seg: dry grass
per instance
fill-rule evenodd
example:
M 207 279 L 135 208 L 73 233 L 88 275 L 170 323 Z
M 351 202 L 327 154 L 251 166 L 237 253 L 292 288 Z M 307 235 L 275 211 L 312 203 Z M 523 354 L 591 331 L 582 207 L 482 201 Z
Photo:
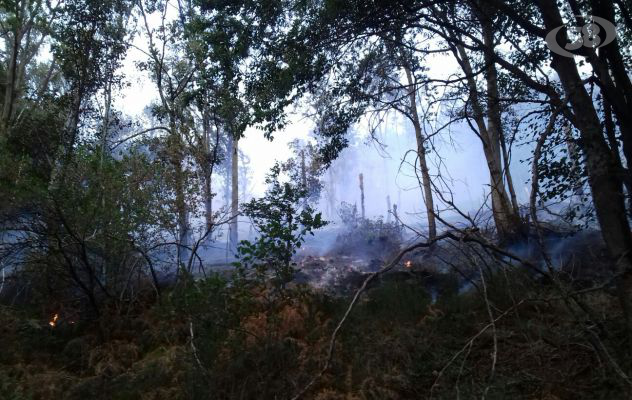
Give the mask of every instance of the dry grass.
M 319 370 L 325 355 L 329 336 L 348 301 L 313 292 L 288 292 L 271 303 L 260 296 L 243 308 L 229 306 L 230 296 L 204 301 L 187 299 L 188 307 L 199 310 L 186 316 L 175 301 L 152 305 L 132 316 L 73 327 L 46 328 L 45 321 L 32 318 L 16 309 L 0 308 L 0 338 L 4 348 L 0 364 L 0 398 L 11 400 L 34 399 L 289 399 Z M 625 398 L 625 387 L 602 355 L 593 348 L 586 334 L 586 320 L 578 321 L 550 287 L 540 284 L 526 284 L 519 274 L 509 283 L 506 276 L 490 282 L 489 300 L 497 320 L 494 332 L 483 329 L 489 322 L 484 301 L 477 293 L 443 296 L 435 304 L 416 282 L 386 282 L 367 293 L 341 332 L 331 368 L 304 398 L 341 400 L 388 399 L 466 399 L 486 395 L 487 399 L 563 400 L 568 399 Z M 620 317 L 614 297 L 598 292 L 583 297 L 596 313 L 608 335 L 599 337 L 615 359 L 623 362 Z M 195 361 L 191 351 L 188 320 L 192 322 L 201 365 Z M 494 338 L 498 346 L 495 374 L 490 378 Z M 105 326 L 110 328 L 104 336 L 98 329 Z

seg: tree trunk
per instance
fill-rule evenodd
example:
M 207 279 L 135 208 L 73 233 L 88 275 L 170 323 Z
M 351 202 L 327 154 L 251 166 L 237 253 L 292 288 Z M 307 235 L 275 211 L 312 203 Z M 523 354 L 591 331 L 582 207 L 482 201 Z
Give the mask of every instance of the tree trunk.
M 189 265 L 189 260 L 191 255 L 190 250 L 190 236 L 188 216 L 188 209 L 186 205 L 185 190 L 186 186 L 185 179 L 185 172 L 182 166 L 182 150 L 183 145 L 175 124 L 175 116 L 172 116 L 172 121 L 170 125 L 172 141 L 170 150 L 171 154 L 171 162 L 174 169 L 174 175 L 175 201 L 177 217 L 178 233 L 178 263 L 182 269 Z
M 409 68 L 404 67 L 408 84 L 410 88 L 409 94 L 410 106 L 410 115 L 414 128 L 417 145 L 417 154 L 419 159 L 422 182 L 422 187 L 428 223 L 428 240 L 434 240 L 436 236 L 436 221 L 430 176 L 426 157 L 425 138 L 421 126 L 417 110 L 416 91 L 416 86 Z
M 602 94 L 611 105 L 617 119 L 617 123 L 620 128 L 624 154 L 628 166 L 632 165 L 632 116 L 629 112 L 632 108 L 632 82 L 627 72 L 620 47 L 619 38 L 615 36 L 613 42 L 598 49 L 599 55 L 595 55 L 595 51 L 591 49 L 591 55 L 589 59 L 597 76 L 601 82 Z M 614 8 L 612 0 L 592 0 L 592 14 L 613 22 L 616 21 Z M 629 171 L 627 179 L 632 178 L 632 171 Z
M 620 300 L 627 324 L 628 346 L 632 346 L 632 236 L 625 211 L 622 182 L 618 173 L 616 163 L 602 133 L 600 122 L 591 97 L 586 91 L 574 59 L 552 53 L 552 67 L 557 73 L 568 98 L 574 113 L 576 126 L 580 133 L 585 156 L 586 170 L 593 197 L 594 205 L 604 241 L 615 264 L 616 271 L 620 277 L 617 282 Z M 540 9 L 546 29 L 550 30 L 564 25 L 558 8 L 554 0 L 538 0 L 537 4 Z M 562 42 L 567 42 L 566 30 L 562 29 L 560 34 Z
M 205 219 L 206 231 L 208 232 L 212 229 L 213 223 L 213 215 L 212 200 L 213 196 L 212 189 L 212 165 L 215 161 L 211 150 L 210 123 L 208 114 L 204 109 L 202 113 L 204 155 L 202 162 L 202 168 L 204 183 L 203 190 L 205 210 Z
M 55 59 L 53 59 L 44 78 L 40 84 L 38 88 L 37 95 L 37 100 L 38 98 L 40 102 L 42 99 L 46 93 L 47 90 L 56 68 L 56 63 Z
M 583 196 L 583 188 L 581 184 L 581 176 L 580 161 L 581 157 L 580 152 L 576 143 L 573 137 L 570 125 L 566 124 L 564 127 L 564 132 L 566 144 L 571 165 L 570 173 L 569 174 L 573 184 L 573 194 L 579 196 Z
M 513 211 L 516 216 L 520 216 L 519 205 L 511 172 L 510 167 L 509 155 L 505 141 L 504 133 L 500 140 L 503 160 L 504 172 L 507 188 L 509 191 Z M 500 133 L 503 133 L 502 129 Z
M 327 215 L 330 220 L 334 220 L 336 217 L 336 199 L 335 182 L 333 168 L 335 167 L 330 167 L 328 170 L 329 179 L 327 181 L 327 208 L 328 206 Z
M 226 208 L 230 208 L 231 196 L 231 185 L 232 157 L 233 143 L 233 139 L 230 134 L 227 134 L 226 157 L 224 161 L 225 174 L 224 179 L 224 204 Z
M 238 138 L 234 138 L 233 142 L 231 160 L 231 220 L 229 229 L 230 233 L 229 237 L 230 249 L 233 254 L 236 254 L 238 245 L 238 222 L 237 220 L 239 212 L 239 197 L 238 193 L 239 187 L 238 172 Z
M 361 215 L 363 221 L 365 218 L 365 203 L 364 186 L 364 182 L 363 175 L 361 172 L 359 175 L 359 183 L 361 206 Z
M 393 206 L 393 215 L 395 222 L 397 228 L 399 229 L 400 225 L 400 223 L 398 215 L 398 206 L 399 205 L 395 204 Z
M 17 27 L 16 28 L 13 33 L 13 40 L 11 44 L 9 63 L 7 71 L 7 79 L 5 87 L 5 92 L 4 101 L 1 119 L 3 130 L 7 133 L 6 131 L 9 127 L 14 105 L 15 89 L 18 66 L 18 55 L 21 38 L 21 29 Z
M 307 190 L 307 177 L 306 166 L 305 153 L 305 149 L 301 149 L 300 153 L 301 161 L 301 182 L 304 189 Z
M 504 171 L 503 166 L 500 141 L 504 137 L 500 120 L 500 113 L 498 106 L 497 72 L 494 64 L 489 62 L 485 72 L 488 99 L 492 104 L 488 111 L 488 117 L 486 122 L 481 100 L 478 95 L 479 91 L 473 77 L 474 73 L 467 53 L 462 45 L 456 45 L 455 56 L 467 78 L 471 107 L 474 120 L 479 131 L 478 136 L 482 143 L 490 177 L 490 185 L 492 212 L 500 243 L 513 241 L 518 237 L 521 230 L 520 218 L 508 195 L 505 185 L 505 173 L 509 176 L 509 171 Z
M 61 142 L 57 147 L 54 157 L 51 164 L 51 172 L 48 185 L 48 192 L 53 193 L 58 189 L 65 179 L 67 168 L 73 156 L 74 146 L 77 136 L 81 111 L 81 106 L 83 95 L 81 88 L 74 88 L 72 92 L 71 106 L 61 134 Z
M 522 222 L 519 215 L 517 205 L 515 200 L 510 201 L 509 197 L 505 188 L 504 176 L 506 176 L 510 194 L 515 198 L 506 150 L 501 153 L 504 143 L 504 136 L 502 124 L 498 84 L 498 75 L 494 61 L 489 52 L 484 52 L 484 58 L 486 65 L 484 73 L 487 88 L 487 137 L 489 157 L 491 182 L 493 190 L 492 201 L 496 206 L 494 212 L 498 214 L 498 218 L 503 221 L 501 225 L 504 231 L 501 236 L 501 240 L 512 241 L 522 236 Z M 489 48 L 494 48 L 493 33 L 491 20 L 487 15 L 481 14 L 480 18 L 484 45 Z M 501 158 L 505 160 L 503 167 Z

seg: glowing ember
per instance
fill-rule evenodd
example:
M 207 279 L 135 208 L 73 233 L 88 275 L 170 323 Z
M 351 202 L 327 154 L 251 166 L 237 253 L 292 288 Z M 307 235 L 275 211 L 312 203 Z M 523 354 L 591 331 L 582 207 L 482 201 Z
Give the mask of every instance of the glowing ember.
M 404 263 L 404 264 L 406 268 L 411 268 L 412 266 L 412 261 L 409 260 Z
M 52 318 L 49 322 L 49 325 L 54 328 L 56 326 L 57 322 L 57 321 L 59 317 L 57 313 L 55 313 Z

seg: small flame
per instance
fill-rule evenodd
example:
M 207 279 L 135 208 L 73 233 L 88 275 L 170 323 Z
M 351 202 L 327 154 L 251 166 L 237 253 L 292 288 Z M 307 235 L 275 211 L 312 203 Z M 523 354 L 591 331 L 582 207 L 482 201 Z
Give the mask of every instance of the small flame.
M 53 328 L 56 326 L 59 316 L 57 313 L 55 313 L 52 318 L 49 322 L 48 324 Z
M 409 260 L 404 263 L 404 264 L 406 268 L 411 268 L 412 266 L 412 261 Z

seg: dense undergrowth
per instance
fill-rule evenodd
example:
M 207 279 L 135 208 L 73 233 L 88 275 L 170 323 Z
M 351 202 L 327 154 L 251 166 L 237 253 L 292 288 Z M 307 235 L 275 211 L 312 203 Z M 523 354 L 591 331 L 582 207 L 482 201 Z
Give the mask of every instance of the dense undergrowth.
M 0 311 L 0 399 L 48 399 L 288 399 L 300 391 L 323 365 L 332 331 L 348 305 L 349 298 L 335 297 L 297 287 L 280 291 L 272 288 L 231 286 L 221 278 L 215 277 L 202 281 L 188 281 L 163 294 L 160 300 L 148 300 L 122 313 L 111 310 L 92 322 L 73 320 L 61 313 L 53 328 L 35 308 L 1 306 Z M 624 347 L 620 314 L 614 297 L 599 291 L 583 294 L 583 299 L 597 317 L 599 327 L 586 325 L 550 285 L 537 283 L 516 271 L 505 271 L 487 279 L 487 296 L 495 318 L 492 325 L 484 296 L 476 290 L 459 294 L 453 290 L 444 290 L 434 303 L 417 280 L 385 281 L 366 292 L 343 327 L 335 347 L 331 368 L 306 392 L 304 399 L 452 399 L 456 398 L 519 399 L 625 399 L 625 386 L 607 359 L 608 353 L 621 361 Z M 591 331 L 605 347 L 596 351 Z

